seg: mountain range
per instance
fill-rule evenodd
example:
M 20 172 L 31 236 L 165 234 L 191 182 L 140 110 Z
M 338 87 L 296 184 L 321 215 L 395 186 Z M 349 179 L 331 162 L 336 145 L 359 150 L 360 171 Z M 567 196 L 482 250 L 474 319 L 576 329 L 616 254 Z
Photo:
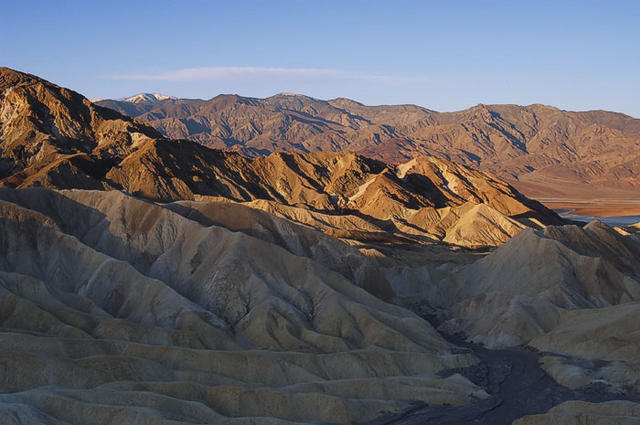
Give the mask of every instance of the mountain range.
M 31 76 L 4 69 L 0 82 L 2 101 L 0 133 L 5 141 L 0 146 L 3 164 L 0 186 L 21 188 L 37 186 L 60 189 L 117 189 L 151 200 L 170 201 L 219 197 L 231 201 L 258 204 L 270 211 L 327 230 L 356 235 L 366 239 L 388 237 L 401 240 L 445 241 L 464 246 L 490 246 L 504 242 L 527 224 L 540 225 L 561 223 L 560 218 L 540 204 L 525 197 L 498 178 L 440 158 L 419 157 L 398 165 L 391 165 L 352 153 L 316 153 L 312 154 L 274 153 L 266 157 L 248 158 L 237 153 L 213 150 L 191 141 L 166 139 L 148 125 L 92 103 L 78 94 Z M 481 237 L 473 236 L 475 226 L 486 228 Z M 294 211 L 305 210 L 304 218 Z
M 368 423 L 375 424 L 464 423 L 518 424 L 564 423 L 637 424 L 640 420 L 640 263 L 640 224 L 624 227 L 566 221 L 498 176 L 427 152 L 386 161 L 356 152 L 299 152 L 294 147 L 273 152 L 215 150 L 195 141 L 169 138 L 151 124 L 94 103 L 75 92 L 29 74 L 0 67 L 0 424 L 237 424 Z M 157 105 L 180 99 L 155 100 Z
M 278 151 L 299 152 L 326 152 L 349 151 L 393 163 L 405 162 L 417 155 L 438 156 L 497 174 L 530 196 L 546 198 L 597 198 L 638 199 L 640 164 L 640 120 L 618 113 L 603 111 L 572 112 L 545 105 L 478 105 L 463 111 L 442 113 L 413 105 L 367 106 L 349 99 L 340 98 L 326 101 L 295 94 L 280 94 L 264 99 L 244 97 L 233 95 L 219 95 L 209 100 L 173 99 L 142 101 L 123 101 L 104 100 L 96 103 L 146 121 L 164 135 L 173 139 L 188 139 L 210 147 L 237 151 L 254 156 Z

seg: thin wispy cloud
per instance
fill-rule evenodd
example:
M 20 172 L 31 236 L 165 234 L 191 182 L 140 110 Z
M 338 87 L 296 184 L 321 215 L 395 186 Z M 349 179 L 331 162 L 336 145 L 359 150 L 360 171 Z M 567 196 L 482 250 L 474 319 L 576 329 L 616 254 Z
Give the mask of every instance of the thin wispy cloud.
M 255 67 L 199 67 L 181 69 L 148 74 L 128 74 L 112 75 L 108 78 L 119 80 L 147 80 L 185 82 L 204 81 L 282 78 L 291 78 L 313 80 L 355 80 L 397 84 L 402 83 L 410 83 L 425 82 L 429 78 L 422 76 L 401 76 L 365 74 L 349 71 L 332 69 L 314 68 Z

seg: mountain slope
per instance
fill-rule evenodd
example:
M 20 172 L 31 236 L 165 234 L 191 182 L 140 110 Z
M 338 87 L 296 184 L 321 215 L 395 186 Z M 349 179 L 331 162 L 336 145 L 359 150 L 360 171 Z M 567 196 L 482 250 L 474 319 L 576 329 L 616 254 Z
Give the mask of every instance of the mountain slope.
M 46 424 L 75 423 L 192 423 L 255 424 L 268 423 L 361 422 L 384 412 L 404 410 L 408 400 L 423 400 L 432 405 L 467 405 L 487 398 L 486 392 L 455 372 L 480 364 L 470 353 L 445 341 L 427 322 L 405 309 L 385 303 L 352 284 L 347 258 L 342 264 L 321 254 L 320 246 L 357 258 L 360 254 L 336 240 L 276 219 L 254 210 L 244 212 L 260 219 L 242 218 L 237 204 L 227 214 L 211 202 L 181 202 L 164 206 L 132 198 L 119 192 L 34 189 L 0 189 L 0 325 L 0 355 L 7 366 L 1 378 L 0 418 Z M 638 242 L 593 223 L 584 230 L 567 226 L 547 229 L 542 243 L 523 233 L 516 242 L 526 254 L 498 250 L 461 269 L 476 280 L 459 287 L 455 271 L 440 294 L 457 289 L 463 295 L 479 290 L 500 301 L 484 303 L 484 308 L 499 313 L 504 297 L 513 297 L 526 314 L 501 316 L 492 327 L 510 331 L 531 318 L 548 320 L 548 327 L 527 343 L 546 352 L 544 367 L 561 383 L 579 382 L 578 387 L 605 380 L 619 389 L 637 382 L 637 303 L 639 283 L 612 273 L 614 268 L 631 276 L 637 271 Z M 562 255 L 544 257 L 548 267 L 577 268 L 579 262 L 594 264 L 571 282 L 565 273 L 555 287 L 525 266 L 541 244 L 557 245 Z M 413 285 L 431 291 L 430 303 L 439 303 L 433 292 L 437 274 L 448 268 L 446 263 L 413 271 L 414 267 L 393 267 L 390 271 L 406 280 L 422 278 L 420 282 L 405 282 L 405 292 Z M 483 337 L 484 315 L 465 331 Z M 477 310 L 452 307 L 449 313 L 462 318 Z M 593 374 L 583 358 L 596 358 Z M 511 269 L 517 272 L 511 279 L 502 272 Z M 382 260 L 375 272 L 386 274 Z M 575 299 L 576 285 L 585 296 Z M 576 378 L 576 366 L 587 369 Z M 570 307 L 564 300 L 579 300 Z
M 350 153 L 279 154 L 250 159 L 236 153 L 213 150 L 187 140 L 166 140 L 146 124 L 92 104 L 79 95 L 35 77 L 4 69 L 0 117 L 2 160 L 7 165 L 0 186 L 20 188 L 38 186 L 53 188 L 118 189 L 142 197 L 165 202 L 210 197 L 222 198 L 234 202 L 269 201 L 261 206 L 290 219 L 291 208 L 303 208 L 308 218 L 299 222 L 322 230 L 343 232 L 343 236 L 357 239 L 382 238 L 417 242 L 444 241 L 451 244 L 472 247 L 491 246 L 505 241 L 527 225 L 538 227 L 561 222 L 560 218 L 536 202 L 526 198 L 500 179 L 442 159 L 423 157 L 395 166 Z M 469 237 L 478 226 L 487 237 Z M 484 203 L 488 209 L 480 211 L 471 207 Z
M 162 136 L 149 126 L 121 115 L 109 109 L 96 106 L 77 93 L 57 86 L 32 75 L 20 73 L 6 68 L 0 68 L 0 180 L 3 186 L 15 187 L 40 184 L 70 187 L 99 188 L 106 172 L 121 158 L 148 141 Z
M 138 112 L 130 112 L 130 102 L 99 103 L 143 119 L 168 136 L 174 138 L 187 138 L 208 146 L 236 150 L 254 155 L 277 151 L 315 152 L 320 151 L 353 151 L 388 162 L 404 162 L 416 155 L 437 155 L 490 171 L 510 180 L 529 195 L 552 197 L 592 195 L 594 188 L 600 188 L 599 196 L 633 197 L 633 193 L 640 185 L 637 177 L 640 171 L 640 120 L 622 114 L 604 111 L 572 112 L 542 105 L 479 105 L 459 112 L 441 113 L 411 105 L 385 106 L 368 106 L 346 99 L 324 101 L 299 95 L 281 95 L 263 99 L 221 95 L 207 101 L 178 99 L 149 103 Z
M 640 241 L 632 235 L 622 235 L 600 222 L 592 222 L 583 228 L 575 226 L 550 226 L 542 231 L 527 229 L 485 257 L 459 270 L 451 279 L 443 281 L 440 306 L 447 310 L 447 319 L 442 327 L 452 333 L 462 332 L 489 346 L 509 346 L 523 344 L 552 330 L 562 322 L 565 313 L 572 310 L 600 309 L 640 300 L 640 265 L 637 260 L 640 253 Z
M 377 411 L 403 409 L 407 399 L 428 399 L 435 403 L 467 403 L 473 396 L 484 397 L 484 392 L 460 375 L 440 379 L 438 371 L 474 364 L 473 356 L 455 353 L 427 322 L 405 309 L 380 301 L 340 275 L 306 257 L 296 256 L 274 244 L 217 226 L 204 226 L 160 206 L 137 200 L 118 192 L 27 190 L 1 189 L 0 194 L 0 356 L 5 366 L 0 377 L 0 415 L 42 423 L 217 423 L 242 424 L 316 422 L 348 423 L 374 417 Z

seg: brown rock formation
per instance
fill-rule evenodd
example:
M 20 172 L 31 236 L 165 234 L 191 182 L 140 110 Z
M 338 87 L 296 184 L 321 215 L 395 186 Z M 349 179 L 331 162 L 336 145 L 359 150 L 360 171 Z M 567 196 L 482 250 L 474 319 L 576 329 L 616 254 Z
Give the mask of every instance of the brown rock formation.
M 304 96 L 280 94 L 266 99 L 221 95 L 209 100 L 172 99 L 136 104 L 120 101 L 102 101 L 97 103 L 145 120 L 169 137 L 190 139 L 211 147 L 236 150 L 255 155 L 278 151 L 314 152 L 319 151 L 353 151 L 388 162 L 405 162 L 417 155 L 435 155 L 493 172 L 515 184 L 528 195 L 547 198 L 572 197 L 638 198 L 634 191 L 640 186 L 640 120 L 622 114 L 603 111 L 571 112 L 544 105 L 479 105 L 463 111 L 442 113 L 411 105 L 383 106 L 368 106 L 346 99 L 324 101 Z
M 235 153 L 213 150 L 186 140 L 175 141 L 164 139 L 154 130 L 138 121 L 94 105 L 79 95 L 32 76 L 3 68 L 0 107 L 1 150 L 3 170 L 0 186 L 20 188 L 38 186 L 53 188 L 117 189 L 142 197 L 162 201 L 184 200 L 206 197 L 219 197 L 236 202 L 270 201 L 282 206 L 306 209 L 313 216 L 300 222 L 310 226 L 321 215 L 348 217 L 352 223 L 365 222 L 364 230 L 357 225 L 343 225 L 344 220 L 328 219 L 326 225 L 315 227 L 353 237 L 360 230 L 417 241 L 444 240 L 448 243 L 472 247 L 489 246 L 504 242 L 520 230 L 523 224 L 537 226 L 562 222 L 559 218 L 541 205 L 526 198 L 498 178 L 439 158 L 421 157 L 395 166 L 351 153 L 323 153 L 307 154 L 279 153 L 251 159 Z M 482 236 L 470 236 L 480 227 Z M 484 203 L 482 212 L 472 207 Z

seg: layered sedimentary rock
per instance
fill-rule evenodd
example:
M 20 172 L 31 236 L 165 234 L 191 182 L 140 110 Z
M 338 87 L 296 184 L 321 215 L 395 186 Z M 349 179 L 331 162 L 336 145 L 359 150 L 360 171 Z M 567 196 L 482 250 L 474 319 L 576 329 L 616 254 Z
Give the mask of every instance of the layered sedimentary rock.
M 483 397 L 483 391 L 459 375 L 444 379 L 437 376 L 440 370 L 472 364 L 477 361 L 469 354 L 456 354 L 428 323 L 405 309 L 380 301 L 341 275 L 311 259 L 294 255 L 278 245 L 218 226 L 206 226 L 166 209 L 116 192 L 25 190 L 0 190 L 0 246 L 1 324 L 0 351 L 4 364 L 1 380 L 3 413 L 26 423 L 120 423 L 126 419 L 130 423 L 289 423 L 312 420 L 345 423 L 367 419 L 381 411 L 402 408 L 409 399 L 429 399 L 436 403 L 466 403 L 471 396 Z
M 566 312 L 581 309 L 596 309 L 623 304 L 640 299 L 640 265 L 637 260 L 640 250 L 640 242 L 635 237 L 622 235 L 602 223 L 593 222 L 582 228 L 575 226 L 551 226 L 542 231 L 528 229 L 480 260 L 462 269 L 440 284 L 442 288 L 442 304 L 447 310 L 449 318 L 442 327 L 450 332 L 463 331 L 474 340 L 492 346 L 506 346 L 523 344 L 549 331 L 561 323 Z

